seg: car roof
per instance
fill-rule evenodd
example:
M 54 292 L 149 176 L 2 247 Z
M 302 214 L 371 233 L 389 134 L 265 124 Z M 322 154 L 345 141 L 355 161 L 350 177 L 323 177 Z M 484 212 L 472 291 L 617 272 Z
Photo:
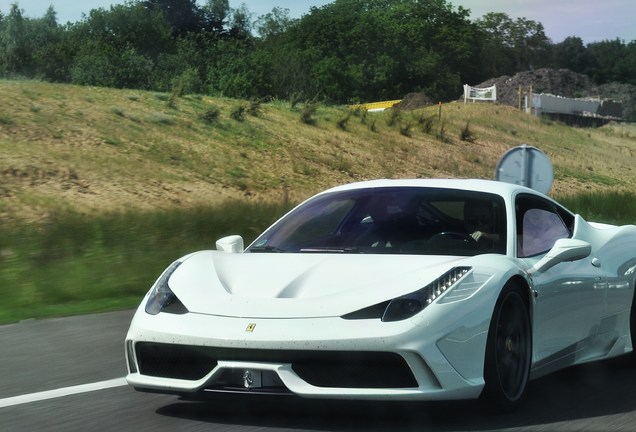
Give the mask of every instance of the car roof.
M 541 196 L 545 195 L 524 186 L 499 181 L 478 179 L 379 179 L 352 183 L 334 187 L 323 192 L 323 193 L 370 188 L 395 187 L 412 187 L 435 188 L 442 188 L 463 190 L 493 193 L 504 197 L 508 197 L 520 192 L 535 194 Z

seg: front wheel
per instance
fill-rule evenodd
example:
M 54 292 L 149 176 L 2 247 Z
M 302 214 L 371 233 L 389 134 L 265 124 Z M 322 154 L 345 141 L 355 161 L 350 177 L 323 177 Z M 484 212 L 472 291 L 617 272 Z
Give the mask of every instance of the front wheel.
M 484 373 L 485 386 L 481 397 L 487 404 L 489 408 L 497 412 L 504 412 L 509 411 L 518 405 L 525 392 L 529 377 L 532 353 L 532 340 L 528 306 L 524 292 L 517 284 L 510 282 L 504 287 L 496 303 L 489 329 L 485 356 Z
M 632 346 L 632 351 L 630 354 L 630 359 L 632 364 L 636 364 L 636 287 L 633 295 L 631 307 L 630 312 L 630 334 Z

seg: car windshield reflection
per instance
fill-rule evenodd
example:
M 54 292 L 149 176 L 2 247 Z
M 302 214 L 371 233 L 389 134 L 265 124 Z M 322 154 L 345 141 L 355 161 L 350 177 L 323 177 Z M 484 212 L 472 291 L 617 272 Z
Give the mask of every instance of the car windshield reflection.
M 414 254 L 471 256 L 486 253 L 506 254 L 506 222 L 504 201 L 497 195 L 461 190 L 408 187 L 388 187 L 334 192 L 317 196 L 298 207 L 265 232 L 248 248 L 247 252 L 326 253 Z

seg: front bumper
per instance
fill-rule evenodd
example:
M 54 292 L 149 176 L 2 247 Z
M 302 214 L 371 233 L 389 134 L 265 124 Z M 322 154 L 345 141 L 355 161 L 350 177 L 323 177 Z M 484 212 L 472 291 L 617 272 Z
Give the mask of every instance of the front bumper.
M 126 351 L 129 373 L 126 378 L 129 384 L 138 389 L 185 395 L 192 399 L 210 392 L 289 393 L 303 397 L 346 399 L 436 400 L 477 398 L 483 387 L 483 354 L 475 353 L 485 345 L 487 323 L 475 324 L 469 332 L 462 326 L 461 336 L 456 332 L 430 325 L 431 320 L 417 322 L 410 320 L 388 323 L 377 320 L 344 320 L 338 317 L 299 319 L 261 319 L 233 318 L 198 314 L 174 315 L 164 313 L 154 316 L 147 315 L 141 308 L 136 315 L 126 338 Z M 467 368 L 451 364 L 458 352 L 471 353 L 474 364 Z

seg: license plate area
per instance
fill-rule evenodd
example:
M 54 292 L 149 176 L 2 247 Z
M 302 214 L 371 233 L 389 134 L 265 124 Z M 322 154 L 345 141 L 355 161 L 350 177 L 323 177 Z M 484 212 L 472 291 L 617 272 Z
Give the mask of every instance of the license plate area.
M 223 389 L 235 391 L 240 390 L 248 391 L 252 390 L 256 391 L 261 390 L 287 389 L 274 371 L 269 370 L 230 368 L 223 371 L 218 378 L 207 389 Z
M 243 372 L 242 379 L 243 383 L 243 387 L 247 389 L 258 388 L 263 388 L 263 372 L 259 370 L 249 369 L 245 369 Z

